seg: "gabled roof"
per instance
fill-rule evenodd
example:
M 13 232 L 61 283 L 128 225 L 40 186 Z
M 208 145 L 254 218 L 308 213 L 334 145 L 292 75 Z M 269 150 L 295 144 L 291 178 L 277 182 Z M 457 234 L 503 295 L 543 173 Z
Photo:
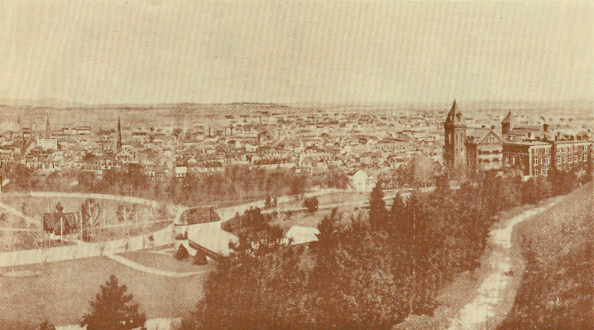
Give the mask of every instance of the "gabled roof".
M 504 139 L 498 134 L 492 130 L 491 130 L 484 135 L 480 138 L 478 140 L 477 144 L 486 143 L 487 143 L 487 138 L 492 136 L 496 138 L 498 141 L 498 143 L 503 143 L 504 141 Z
M 286 235 L 287 238 L 292 240 L 292 244 L 303 244 L 318 241 L 317 235 L 321 234 L 318 229 L 314 227 L 310 227 L 294 225 L 289 230 Z
M 77 227 L 76 219 L 74 213 L 66 213 L 57 212 L 53 213 L 43 213 L 43 223 L 45 231 L 52 231 L 59 226 L 62 220 L 64 224 L 65 230 L 76 229 Z

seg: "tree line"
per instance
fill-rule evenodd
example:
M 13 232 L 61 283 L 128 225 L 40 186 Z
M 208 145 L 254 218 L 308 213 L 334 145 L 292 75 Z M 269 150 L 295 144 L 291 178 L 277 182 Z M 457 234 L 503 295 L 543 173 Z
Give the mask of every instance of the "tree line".
M 437 177 L 436 188 L 432 193 L 422 193 L 415 189 L 407 199 L 397 194 L 389 208 L 385 204 L 381 182 L 371 192 L 368 217 L 345 218 L 335 210 L 320 222 L 318 240 L 307 247 L 290 245 L 282 239 L 282 233 L 277 227 L 270 225 L 270 217 L 260 213 L 258 209 L 250 210 L 236 222 L 233 231 L 238 234 L 240 241 L 229 258 L 219 263 L 205 284 L 205 294 L 189 318 L 184 321 L 184 329 L 215 329 L 228 328 L 261 329 L 388 329 L 412 314 L 431 314 L 437 306 L 436 298 L 440 290 L 458 274 L 476 269 L 486 244 L 490 228 L 500 212 L 525 203 L 534 203 L 553 194 L 562 194 L 575 185 L 569 173 L 554 173 L 549 180 L 543 178 L 524 181 L 519 175 L 499 176 L 486 172 L 480 179 L 465 183 L 457 190 L 450 189 L 447 177 Z
M 64 173 L 54 172 L 44 178 L 36 176 L 22 164 L 12 168 L 10 174 L 12 185 L 10 189 L 22 191 L 42 191 L 46 190 L 57 191 L 69 191 L 114 194 L 146 198 L 190 206 L 202 203 L 211 203 L 223 201 L 229 201 L 262 199 L 268 196 L 296 195 L 301 197 L 314 186 L 344 189 L 348 187 L 349 181 L 345 172 L 339 169 L 331 169 L 322 175 L 313 177 L 310 173 L 300 173 L 292 169 L 279 168 L 275 169 L 256 168 L 242 165 L 226 167 L 224 171 L 205 174 L 188 174 L 181 178 L 170 178 L 165 181 L 151 180 L 146 176 L 144 167 L 138 164 L 129 164 L 121 168 L 115 168 L 104 170 L 101 178 L 91 171 L 76 171 Z M 76 179 L 77 185 L 68 184 Z

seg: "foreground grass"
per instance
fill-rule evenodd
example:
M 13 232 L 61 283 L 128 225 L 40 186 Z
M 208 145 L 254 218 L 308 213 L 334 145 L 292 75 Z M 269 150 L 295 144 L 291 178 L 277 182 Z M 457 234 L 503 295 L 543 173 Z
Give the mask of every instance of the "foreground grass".
M 41 271 L 41 276 L 20 278 L 0 277 L 0 329 L 34 329 L 43 320 L 48 320 L 57 325 L 76 324 L 88 310 L 90 301 L 99 291 L 99 287 L 114 273 L 121 282 L 128 286 L 128 291 L 133 294 L 142 311 L 146 313 L 148 318 L 169 317 L 181 317 L 187 314 L 203 296 L 203 283 L 208 273 L 200 274 L 184 278 L 171 278 L 148 274 L 129 268 L 104 257 L 97 257 L 69 261 L 4 268 L 0 268 L 0 273 L 19 270 Z
M 175 260 L 173 253 L 174 252 L 166 254 L 143 251 L 136 251 L 134 252 L 129 252 L 118 254 L 123 257 L 142 265 L 161 270 L 180 272 L 195 272 L 205 270 L 205 269 L 214 270 L 216 266 L 212 261 L 206 266 L 193 265 L 193 258 L 191 257 L 184 260 Z
M 594 299 L 593 277 L 594 273 L 594 256 L 591 245 L 594 240 L 593 225 L 594 214 L 593 209 L 593 185 L 590 183 L 567 196 L 566 201 L 555 206 L 540 216 L 521 224 L 518 231 L 523 242 L 523 251 L 526 262 L 526 269 L 512 311 L 498 329 L 594 329 L 593 303 Z

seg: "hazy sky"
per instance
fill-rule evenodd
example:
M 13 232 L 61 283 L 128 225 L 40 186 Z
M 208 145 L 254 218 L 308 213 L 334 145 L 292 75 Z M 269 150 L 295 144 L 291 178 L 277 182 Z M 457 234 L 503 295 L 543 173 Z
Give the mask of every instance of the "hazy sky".
M 51 98 L 86 103 L 257 102 L 448 102 L 455 98 L 463 102 L 486 100 L 541 100 L 594 99 L 593 6 L 590 2 L 499 2 L 305 1 L 218 1 L 178 0 L 50 1 L 0 0 L 0 99 L 36 99 Z

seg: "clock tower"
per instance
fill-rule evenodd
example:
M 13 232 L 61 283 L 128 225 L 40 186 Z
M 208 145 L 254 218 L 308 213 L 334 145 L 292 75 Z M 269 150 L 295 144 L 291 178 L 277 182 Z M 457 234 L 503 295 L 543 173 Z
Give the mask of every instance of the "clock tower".
M 466 125 L 462 114 L 458 108 L 455 99 L 452 106 L 452 107 L 444 123 L 445 137 L 445 144 L 443 150 L 443 161 L 445 169 L 450 174 L 450 178 L 464 176 L 466 172 L 466 149 L 465 145 L 466 137 Z

